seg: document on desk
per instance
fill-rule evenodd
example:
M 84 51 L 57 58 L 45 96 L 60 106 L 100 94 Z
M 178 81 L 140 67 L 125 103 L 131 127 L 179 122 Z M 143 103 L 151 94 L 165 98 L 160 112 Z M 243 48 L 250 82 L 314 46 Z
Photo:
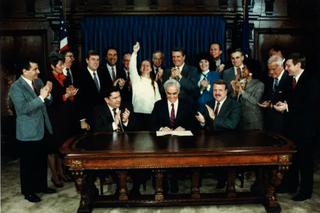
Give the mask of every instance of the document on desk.
M 192 132 L 188 130 L 184 130 L 186 131 L 156 131 L 156 136 L 172 135 L 179 136 L 193 136 Z

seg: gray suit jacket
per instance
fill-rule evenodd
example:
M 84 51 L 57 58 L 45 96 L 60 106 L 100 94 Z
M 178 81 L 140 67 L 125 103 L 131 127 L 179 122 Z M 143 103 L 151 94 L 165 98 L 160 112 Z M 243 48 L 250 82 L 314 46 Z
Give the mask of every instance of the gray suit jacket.
M 244 92 L 240 95 L 239 100 L 241 104 L 241 110 L 242 108 L 240 127 L 242 129 L 262 129 L 263 127 L 263 117 L 261 109 L 258 105 L 257 103 L 260 102 L 264 92 L 264 84 L 260 81 L 256 79 L 252 79 L 247 85 Z
M 52 134 L 52 128 L 47 112 L 46 105 L 36 94 L 24 79 L 21 77 L 15 81 L 11 87 L 9 92 L 9 96 L 14 105 L 16 114 L 16 138 L 21 141 L 35 141 L 43 139 L 46 127 L 50 134 Z M 35 80 L 36 89 L 40 90 L 44 83 L 39 79 Z

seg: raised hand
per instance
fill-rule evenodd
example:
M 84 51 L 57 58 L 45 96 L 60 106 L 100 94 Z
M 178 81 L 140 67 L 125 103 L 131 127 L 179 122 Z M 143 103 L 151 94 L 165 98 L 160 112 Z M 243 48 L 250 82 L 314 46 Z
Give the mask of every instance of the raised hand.
M 135 42 L 137 43 L 133 46 L 133 50 L 136 54 L 139 50 L 140 48 L 140 46 L 139 42 Z
M 207 105 L 205 105 L 208 111 L 209 115 L 209 116 L 213 121 L 215 118 L 214 111 L 211 107 L 206 104 Z

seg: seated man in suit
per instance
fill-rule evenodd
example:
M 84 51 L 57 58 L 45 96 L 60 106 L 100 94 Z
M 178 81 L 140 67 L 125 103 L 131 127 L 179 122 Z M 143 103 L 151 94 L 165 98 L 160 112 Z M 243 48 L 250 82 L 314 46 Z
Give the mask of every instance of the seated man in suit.
M 202 115 L 199 111 L 196 117 L 199 122 L 201 126 L 207 129 L 215 131 L 220 131 L 235 130 L 240 122 L 241 116 L 241 105 L 234 99 L 227 96 L 228 90 L 227 83 L 223 80 L 216 80 L 213 86 L 213 92 L 214 100 L 209 101 L 206 105 L 204 115 Z M 217 189 L 224 188 L 227 179 L 225 171 L 217 170 L 217 178 L 218 182 L 216 187 Z
M 105 99 L 106 105 L 99 105 L 94 108 L 93 131 L 118 131 L 123 132 L 123 131 L 132 129 L 133 125 L 132 112 L 132 107 L 124 105 L 121 100 L 120 89 L 114 86 L 107 89 L 105 95 Z
M 195 107 L 189 102 L 183 99 L 179 98 L 180 90 L 180 84 L 177 80 L 173 79 L 169 79 L 163 84 L 167 98 L 157 101 L 152 112 L 152 130 L 169 131 L 175 130 L 177 131 L 190 130 L 194 130 L 196 126 L 195 112 Z M 175 172 L 172 172 L 168 175 L 171 176 L 170 183 L 171 192 L 178 192 L 178 178 L 182 175 Z M 164 186 L 167 187 L 167 185 Z
M 180 83 L 174 79 L 169 79 L 163 84 L 167 98 L 160 100 L 156 102 L 151 116 L 152 118 L 152 129 L 155 130 L 165 131 L 178 130 L 192 130 L 195 128 L 196 120 L 194 119 L 195 111 L 195 107 L 185 100 L 179 98 L 180 90 Z
M 216 80 L 213 86 L 213 92 L 214 100 L 210 101 L 206 104 L 206 108 L 203 115 L 199 111 L 196 117 L 200 124 L 202 126 L 211 130 L 232 130 L 236 129 L 240 121 L 241 115 L 241 105 L 235 100 L 227 96 L 228 90 L 227 83 L 222 80 Z

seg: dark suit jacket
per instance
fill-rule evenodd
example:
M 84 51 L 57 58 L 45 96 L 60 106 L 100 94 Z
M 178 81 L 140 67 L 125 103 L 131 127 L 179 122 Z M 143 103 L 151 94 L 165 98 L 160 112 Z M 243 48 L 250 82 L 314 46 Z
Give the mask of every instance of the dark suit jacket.
M 112 75 L 111 77 L 108 68 L 107 70 L 107 66 L 106 64 L 100 69 L 105 73 L 106 79 L 107 88 L 108 87 L 112 87 L 113 83 L 112 79 Z M 116 66 L 116 79 L 121 78 L 122 78 L 126 80 L 127 79 L 125 71 L 118 66 Z
M 185 64 L 181 72 L 182 77 L 179 82 L 181 86 L 180 91 L 180 98 L 187 100 L 190 102 L 196 102 L 196 100 L 199 94 L 199 89 L 197 85 L 198 75 L 197 68 L 189 65 Z M 164 79 L 163 83 L 170 78 L 171 73 L 171 69 L 166 69 L 164 72 L 163 80 Z
M 63 96 L 66 92 L 66 86 L 60 84 L 51 72 L 49 79 L 52 83 L 52 89 L 51 93 L 52 97 L 52 104 L 48 108 L 48 112 L 53 128 L 54 132 L 55 142 L 57 146 L 62 144 L 67 138 L 75 134 L 76 128 L 80 125 L 76 120 L 76 116 L 75 112 L 76 108 L 75 104 L 75 100 L 71 101 L 69 98 L 65 101 L 63 100 Z
M 95 132 L 100 131 L 113 131 L 112 122 L 113 124 L 114 120 L 109 108 L 106 104 L 102 105 L 99 105 L 94 108 L 93 125 L 93 129 Z M 134 114 L 132 106 L 125 105 L 121 105 L 120 108 L 121 112 L 125 112 L 124 111 L 126 107 L 130 112 L 129 120 L 127 126 L 123 125 L 124 131 L 128 130 L 129 131 L 134 129 Z
M 208 128 L 211 130 L 233 130 L 237 128 L 240 121 L 241 115 L 241 105 L 235 100 L 229 97 L 225 100 L 225 101 L 221 107 L 219 112 L 215 119 L 213 120 L 210 118 L 209 113 L 207 109 L 205 109 L 204 115 L 206 122 L 206 128 Z M 211 100 L 207 105 L 214 109 L 215 105 L 215 100 Z
M 182 99 L 179 99 L 178 107 L 176 115 L 175 124 L 174 128 L 176 128 L 180 126 L 186 129 L 187 130 L 192 130 L 196 129 L 197 125 L 197 123 L 195 117 L 195 106 L 186 101 Z M 156 131 L 160 129 L 162 127 L 170 127 L 170 120 L 168 108 L 168 104 L 167 99 L 163 99 L 156 102 L 153 110 L 151 115 L 152 119 L 152 129 Z
M 77 95 L 79 96 L 77 103 L 77 104 L 79 111 L 79 119 L 86 118 L 87 118 L 89 123 L 92 121 L 92 115 L 94 106 L 98 105 L 103 104 L 105 103 L 104 98 L 104 94 L 106 90 L 107 86 L 106 74 L 101 70 L 99 68 L 97 71 L 100 83 L 100 91 L 97 90 L 95 83 L 87 68 L 86 68 L 82 70 L 80 77 L 79 90 Z
M 264 95 L 263 100 L 271 100 L 271 101 L 274 106 L 277 102 L 281 101 L 282 102 L 287 101 L 291 93 L 291 87 L 292 77 L 290 77 L 286 71 L 283 74 L 283 75 L 278 84 L 278 86 L 274 92 L 273 89 L 273 78 L 269 78 L 266 84 L 265 94 Z M 273 109 L 268 108 L 264 110 L 265 112 L 264 118 L 265 122 L 265 129 L 271 131 L 273 131 L 279 133 L 285 133 L 285 129 L 287 125 L 286 123 L 287 119 L 286 118 L 287 114 L 279 112 Z
M 319 124 L 320 120 L 319 118 L 320 90 L 319 77 L 312 75 L 306 69 L 300 77 L 295 88 L 292 92 L 290 97 L 287 102 L 288 104 L 288 134 L 290 138 L 304 146 L 304 143 L 312 142 L 315 138 L 319 129 Z

